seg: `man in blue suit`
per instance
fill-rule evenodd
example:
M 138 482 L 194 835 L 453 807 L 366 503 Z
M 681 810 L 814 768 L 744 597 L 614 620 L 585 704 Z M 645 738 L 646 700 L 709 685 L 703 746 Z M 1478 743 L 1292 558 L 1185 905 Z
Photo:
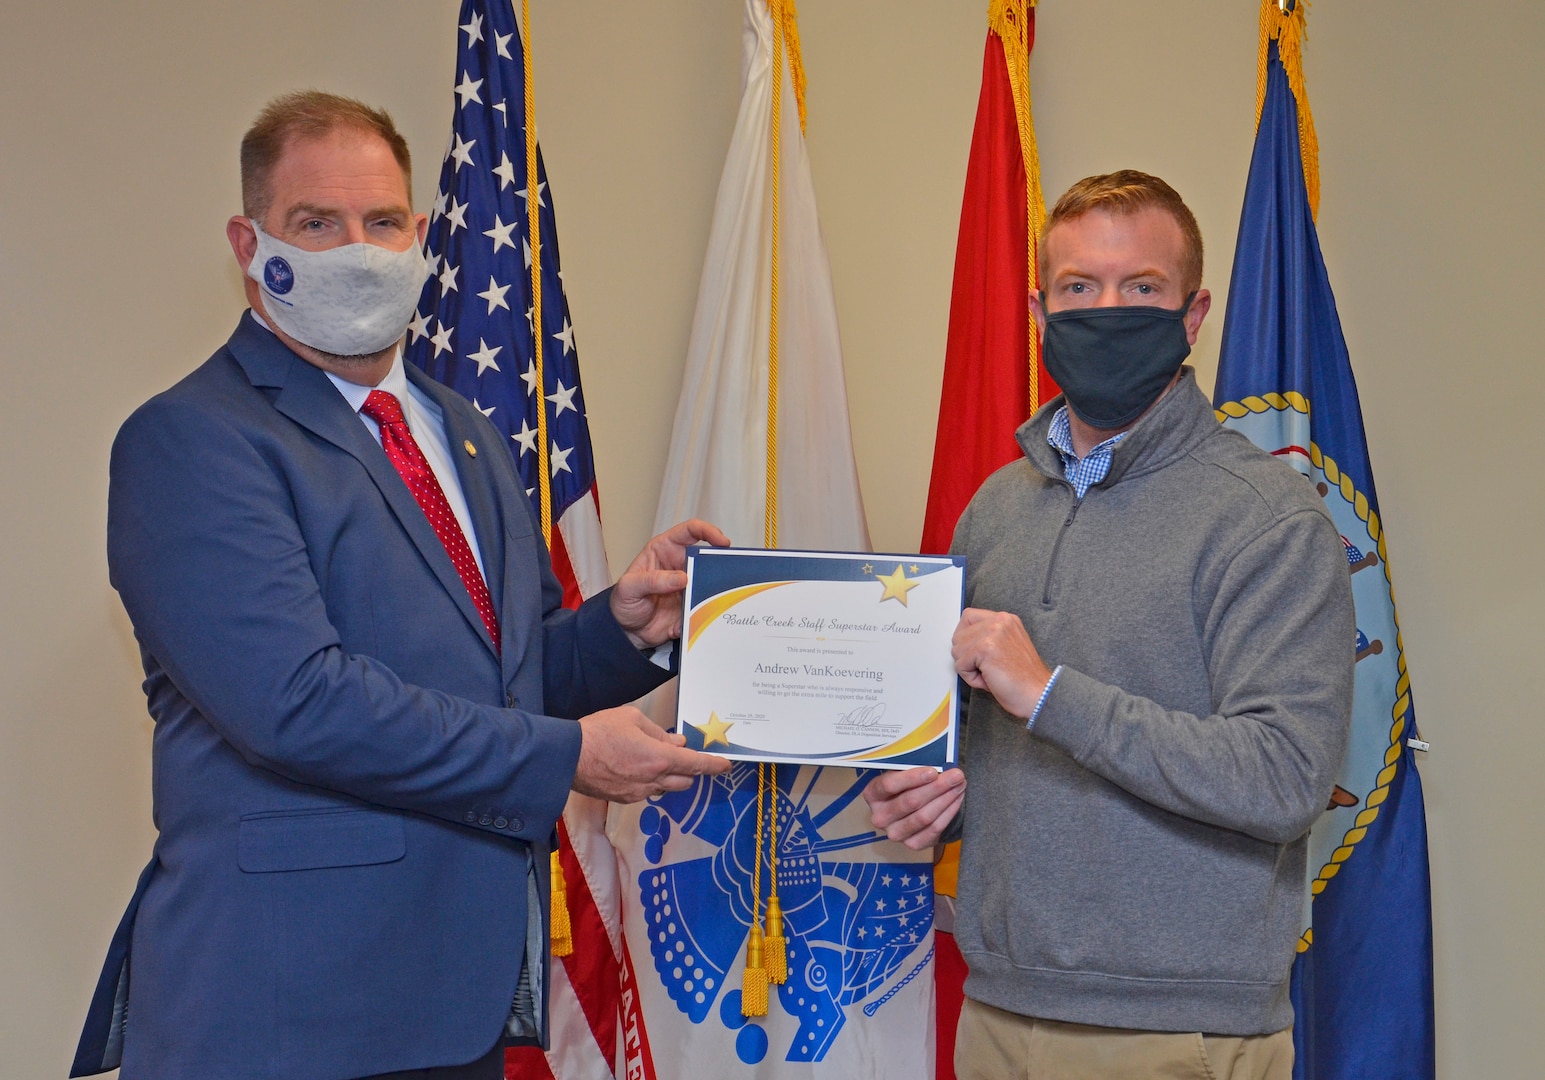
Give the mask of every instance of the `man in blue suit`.
M 466 401 L 402 362 L 400 344 L 422 283 L 425 216 L 411 212 L 408 149 L 388 116 L 355 102 L 309 91 L 274 101 L 242 141 L 243 212 L 226 227 L 252 306 L 223 349 L 128 419 L 113 446 L 108 529 L 109 567 L 141 645 L 153 734 L 153 799 L 159 840 L 113 943 L 81 1041 L 73 1076 L 121 1066 L 123 1078 L 342 1080 L 376 1075 L 501 1078 L 504 1042 L 545 1038 L 547 869 L 555 828 L 570 790 L 625 802 L 676 789 L 728 763 L 687 750 L 626 703 L 668 676 L 659 654 L 679 629 L 685 545 L 728 542 L 713 526 L 691 521 L 653 539 L 611 591 L 565 611 L 538 526 L 499 433 Z

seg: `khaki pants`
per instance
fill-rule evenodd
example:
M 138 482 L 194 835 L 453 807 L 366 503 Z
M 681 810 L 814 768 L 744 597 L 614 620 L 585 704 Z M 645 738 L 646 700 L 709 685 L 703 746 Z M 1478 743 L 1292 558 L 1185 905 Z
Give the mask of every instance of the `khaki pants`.
M 957 1080 L 1098 1080 L 1136 1078 L 1159 1080 L 1291 1080 L 1294 1055 L 1291 1028 L 1269 1035 L 1239 1037 L 1136 1031 L 1080 1025 L 1019 1016 L 966 998 L 959 1021 L 954 1064 Z

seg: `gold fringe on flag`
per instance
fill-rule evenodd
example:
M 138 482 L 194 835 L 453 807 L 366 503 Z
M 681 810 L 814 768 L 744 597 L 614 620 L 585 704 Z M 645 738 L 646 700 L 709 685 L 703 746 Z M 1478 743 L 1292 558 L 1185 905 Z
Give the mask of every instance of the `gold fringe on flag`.
M 798 15 L 794 0 L 768 0 L 769 11 L 780 26 L 788 56 L 791 79 L 795 94 L 800 120 L 801 133 L 806 133 L 806 75 L 803 67 L 798 30 Z
M 1027 249 L 1028 281 L 1033 288 L 1037 278 L 1039 236 L 1046 217 L 1032 111 L 1029 75 L 1029 25 L 1033 17 L 1030 9 L 1036 7 L 1038 0 L 991 0 L 988 13 L 989 30 L 998 36 L 1003 48 L 1018 125 L 1026 179 L 1028 244 Z M 1039 409 L 1039 331 L 1032 315 L 1028 321 L 1030 376 L 1028 382 L 1029 412 L 1032 416 Z
M 1265 100 L 1269 43 L 1274 40 L 1297 106 L 1300 148 L 1307 194 L 1312 216 L 1317 219 L 1320 185 L 1318 141 L 1303 74 L 1302 56 L 1307 34 L 1306 24 L 1308 0 L 1261 0 L 1256 111 L 1256 127 L 1258 131 Z

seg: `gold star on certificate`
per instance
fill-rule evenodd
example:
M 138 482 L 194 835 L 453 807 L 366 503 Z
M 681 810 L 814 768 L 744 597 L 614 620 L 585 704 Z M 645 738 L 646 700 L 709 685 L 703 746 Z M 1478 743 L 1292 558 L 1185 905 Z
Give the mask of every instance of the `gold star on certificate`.
M 866 562 L 862 567 L 862 572 L 866 575 L 872 575 L 874 571 L 872 564 Z
M 909 591 L 917 586 L 918 582 L 907 578 L 903 566 L 898 564 L 894 572 L 888 575 L 883 574 L 877 575 L 877 579 L 884 584 L 884 593 L 881 598 L 880 603 L 893 598 L 898 600 L 907 607 L 907 595 Z
M 703 736 L 705 749 L 715 743 L 722 743 L 727 749 L 731 745 L 727 737 L 728 729 L 733 726 L 734 721 L 727 723 L 720 721 L 716 713 L 711 713 L 708 722 L 702 725 L 695 725 Z

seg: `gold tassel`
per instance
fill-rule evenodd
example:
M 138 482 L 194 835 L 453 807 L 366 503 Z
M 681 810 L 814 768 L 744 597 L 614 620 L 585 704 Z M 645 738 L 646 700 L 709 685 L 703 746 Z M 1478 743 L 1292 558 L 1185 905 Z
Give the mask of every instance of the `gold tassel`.
M 766 918 L 767 933 L 765 939 L 765 969 L 770 983 L 780 985 L 786 983 L 788 975 L 786 940 L 784 934 L 781 907 L 777 896 L 773 895 L 768 902 Z
M 566 898 L 566 884 L 561 864 L 559 852 L 555 850 L 551 854 L 551 884 L 550 917 L 551 954 L 559 959 L 573 954 L 573 943 L 571 921 Z
M 743 974 L 741 1007 L 742 1015 L 748 1017 L 766 1016 L 768 1012 L 768 975 L 764 965 L 763 934 L 760 926 L 752 925 L 747 951 L 747 963 Z
M 770 886 L 766 918 L 766 968 L 770 982 L 779 985 L 786 983 L 788 975 L 787 951 L 782 912 L 778 894 L 778 813 L 779 801 L 778 766 L 770 763 L 767 769 L 770 800 L 769 831 L 769 872 Z

